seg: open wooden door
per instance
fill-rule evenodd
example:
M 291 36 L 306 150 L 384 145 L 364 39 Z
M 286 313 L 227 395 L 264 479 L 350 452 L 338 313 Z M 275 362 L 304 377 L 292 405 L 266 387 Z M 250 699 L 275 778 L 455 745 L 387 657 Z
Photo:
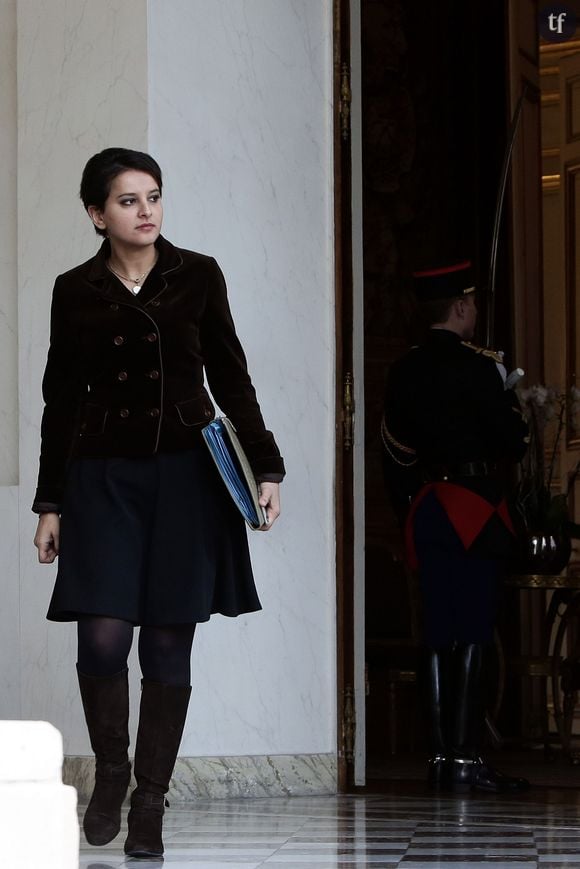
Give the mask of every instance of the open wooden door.
M 544 42 L 541 46 L 542 120 L 542 166 L 544 254 L 544 350 L 545 382 L 561 391 L 571 392 L 572 387 L 580 387 L 580 339 L 578 329 L 580 314 L 580 260 L 577 253 L 580 243 L 580 40 L 577 33 L 573 39 L 556 43 Z M 561 445 L 559 470 L 556 482 L 562 492 L 568 488 L 571 475 L 580 457 L 580 419 L 577 414 L 566 419 L 565 436 Z M 580 483 L 577 479 L 570 493 L 571 514 L 579 522 L 580 510 Z M 580 560 L 580 552 L 575 551 L 573 561 Z
M 541 107 L 539 78 L 539 37 L 537 25 L 537 0 L 509 0 L 507 33 L 508 41 L 508 109 L 511 117 L 521 94 L 525 93 L 521 120 L 514 149 L 511 171 L 510 249 L 511 294 L 514 356 L 509 365 L 519 365 L 526 373 L 525 386 L 544 381 L 543 326 L 542 202 L 541 179 Z M 545 614 L 545 596 L 541 594 L 534 596 L 516 593 L 512 605 L 519 613 L 519 654 L 528 655 L 534 654 Z M 539 681 L 528 679 L 517 685 L 516 690 L 520 690 L 520 730 L 530 739 L 545 703 L 544 693 Z
M 543 327 L 540 132 L 537 9 L 535 0 L 469 4 L 444 3 L 447 14 L 426 0 L 411 5 L 383 0 L 334 0 L 334 137 L 336 294 L 336 494 L 338 749 L 340 790 L 365 783 L 365 581 L 367 627 L 370 638 L 375 608 L 386 640 L 401 639 L 404 602 L 393 607 L 401 571 L 391 552 L 399 532 L 386 504 L 380 509 L 365 497 L 364 482 L 366 468 L 367 493 L 383 500 L 378 434 L 384 369 L 411 341 L 408 277 L 420 258 L 451 256 L 451 242 L 471 253 L 484 286 L 496 192 L 506 131 L 524 83 L 526 95 L 510 176 L 510 201 L 506 203 L 500 264 L 503 286 L 498 292 L 497 345 L 507 351 L 509 364 L 525 367 L 533 383 L 543 375 L 542 340 Z M 537 613 L 523 613 L 521 631 L 524 643 L 534 634 Z M 371 693 L 366 715 L 370 723 L 378 690 L 369 677 Z M 507 52 L 509 92 L 506 96 L 505 66 L 496 58 Z M 384 744 L 385 718 L 376 717 L 382 740 Z M 368 727 L 366 735 L 370 755 L 373 737 Z M 511 265 L 508 269 L 508 237 L 511 243 Z M 405 728 L 405 716 L 399 715 L 400 728 Z M 363 264 L 362 235 L 364 223 L 365 247 Z
M 563 231 L 561 240 L 565 279 L 565 297 L 566 343 L 564 383 L 567 392 L 580 386 L 580 252 L 580 53 L 578 45 L 576 52 L 560 59 L 560 122 L 560 174 L 563 197 L 561 203 Z M 564 492 L 569 486 L 569 480 L 580 458 L 580 412 L 572 413 L 572 405 L 566 428 L 566 436 L 561 455 L 561 487 Z M 576 522 L 580 521 L 580 482 L 577 475 L 571 494 L 571 508 Z M 580 560 L 580 553 L 576 547 L 573 559 L 577 565 Z
M 543 382 L 543 322 L 541 136 L 539 69 L 539 40 L 537 26 L 537 0 L 510 0 L 508 7 L 508 27 L 509 115 L 513 114 L 521 93 L 525 92 L 522 114 L 514 150 L 511 171 L 511 266 L 514 334 L 514 360 L 509 361 L 525 369 L 529 384 Z

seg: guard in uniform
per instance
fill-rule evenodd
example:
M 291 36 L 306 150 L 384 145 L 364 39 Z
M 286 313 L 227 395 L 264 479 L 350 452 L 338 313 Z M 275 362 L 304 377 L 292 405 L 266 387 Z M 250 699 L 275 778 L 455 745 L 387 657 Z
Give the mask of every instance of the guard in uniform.
M 395 509 L 403 527 L 408 561 L 418 572 L 422 600 L 426 654 L 425 687 L 429 712 L 431 751 L 427 778 L 434 787 L 496 791 L 520 790 L 530 785 L 526 780 L 508 777 L 490 767 L 481 757 L 485 710 L 482 674 L 484 648 L 492 642 L 503 565 L 513 545 L 515 535 L 501 479 L 506 465 L 521 460 L 528 442 L 527 428 L 513 390 L 506 389 L 501 354 L 472 345 L 477 313 L 471 263 L 463 262 L 413 275 L 419 310 L 429 327 L 425 340 L 390 367 L 387 380 L 381 433 L 386 481 Z

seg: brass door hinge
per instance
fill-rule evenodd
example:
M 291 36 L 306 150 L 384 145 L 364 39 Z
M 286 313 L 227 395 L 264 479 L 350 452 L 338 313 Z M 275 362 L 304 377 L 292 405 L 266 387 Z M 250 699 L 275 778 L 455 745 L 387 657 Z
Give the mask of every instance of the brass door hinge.
M 344 687 L 343 700 L 343 721 L 342 728 L 343 732 L 342 737 L 344 756 L 347 764 L 352 764 L 354 761 L 354 752 L 356 728 L 356 717 L 354 699 L 354 692 L 352 686 L 348 685 Z
M 352 95 L 350 69 L 347 63 L 343 62 L 341 67 L 339 112 L 341 124 L 341 134 L 344 141 L 349 140 L 350 130 L 350 122 Z
M 350 450 L 353 444 L 353 419 L 354 409 L 353 386 L 353 376 L 351 372 L 347 372 L 344 379 L 343 388 L 343 410 L 342 414 L 343 432 L 343 445 L 345 450 Z

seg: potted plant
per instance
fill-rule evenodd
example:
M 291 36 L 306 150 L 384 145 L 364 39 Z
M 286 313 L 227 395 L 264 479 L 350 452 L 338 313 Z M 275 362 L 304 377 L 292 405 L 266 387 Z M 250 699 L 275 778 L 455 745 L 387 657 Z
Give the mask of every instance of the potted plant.
M 560 481 L 560 491 L 553 491 L 563 432 L 567 424 L 576 428 L 580 403 L 580 389 L 573 387 L 568 393 L 551 387 L 538 384 L 518 391 L 521 406 L 529 424 L 530 436 L 529 448 L 521 464 L 520 477 L 516 492 L 515 507 L 522 531 L 522 550 L 519 561 L 519 570 L 523 573 L 559 573 L 568 563 L 571 552 L 571 538 L 580 538 L 580 525 L 573 521 L 569 512 L 569 496 L 580 472 L 579 460 L 566 481 Z

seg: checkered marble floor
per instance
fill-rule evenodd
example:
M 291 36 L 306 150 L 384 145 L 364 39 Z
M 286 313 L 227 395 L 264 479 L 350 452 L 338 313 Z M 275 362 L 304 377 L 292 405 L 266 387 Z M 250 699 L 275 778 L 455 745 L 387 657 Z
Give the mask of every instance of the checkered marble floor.
M 165 862 L 124 859 L 122 849 L 126 825 L 117 839 L 103 849 L 88 846 L 81 835 L 80 869 L 151 869 L 165 865 L 166 869 L 252 869 L 274 867 L 281 869 L 342 869 L 392 867 L 408 869 L 507 867 L 514 869 L 554 869 L 558 867 L 580 867 L 580 810 L 575 796 L 565 803 L 542 802 L 542 793 L 522 801 L 492 796 L 440 797 L 387 795 L 278 798 L 274 799 L 208 801 L 167 809 L 164 826 Z

